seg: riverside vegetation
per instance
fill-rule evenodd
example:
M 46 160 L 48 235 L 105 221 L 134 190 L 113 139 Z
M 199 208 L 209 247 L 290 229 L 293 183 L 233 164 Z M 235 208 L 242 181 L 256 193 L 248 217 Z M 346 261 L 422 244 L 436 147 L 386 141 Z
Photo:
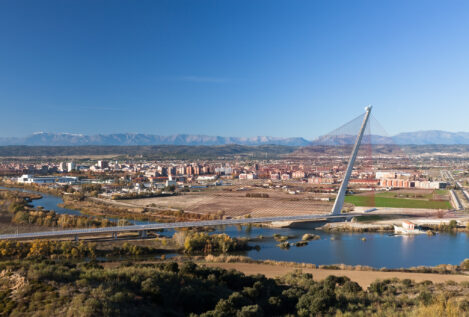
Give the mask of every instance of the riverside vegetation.
M 277 246 L 282 249 L 286 249 L 288 250 L 291 246 L 302 247 L 308 245 L 308 241 L 315 240 L 319 240 L 320 236 L 313 234 L 312 234 L 307 233 L 302 236 L 302 240 L 294 243 L 289 243 L 287 240 L 291 238 L 294 238 L 294 236 L 285 236 L 278 234 L 274 234 L 273 238 L 277 241 L 280 242 Z
M 250 249 L 245 239 L 241 239 L 231 238 L 225 234 L 219 234 L 209 235 L 205 233 L 193 232 L 181 232 L 175 234 L 173 238 L 158 238 L 145 241 L 145 245 L 139 245 L 139 241 L 120 243 L 111 241 L 107 243 L 102 243 L 66 241 L 35 240 L 31 242 L 24 242 L 8 240 L 0 240 L 0 255 L 2 259 L 23 259 L 27 258 L 62 259 L 94 259 L 98 257 L 112 257 L 152 255 L 157 254 L 163 254 L 167 251 L 175 252 L 179 252 L 190 255 L 225 254 Z
M 181 209 L 167 208 L 161 208 L 153 204 L 146 207 L 132 206 L 127 205 L 120 206 L 114 201 L 153 197 L 164 197 L 174 195 L 175 187 L 170 187 L 166 188 L 169 193 L 165 193 L 161 192 L 136 195 L 132 194 L 115 196 L 111 201 L 104 199 L 98 199 L 102 189 L 100 184 L 82 184 L 79 190 L 70 185 L 66 185 L 56 188 L 52 188 L 35 184 L 13 184 L 14 187 L 19 186 L 28 189 L 61 197 L 64 201 L 61 207 L 78 210 L 87 215 L 102 216 L 110 216 L 116 218 L 126 218 L 144 221 L 167 222 L 172 222 L 196 220 L 208 220 L 221 219 L 223 214 L 202 214 L 185 212 Z M 2 183 L 6 186 L 11 186 L 11 184 Z
M 70 228 L 93 227 L 106 227 L 115 225 L 115 223 L 103 217 L 91 217 L 62 214 L 58 214 L 54 211 L 43 210 L 42 208 L 32 208 L 28 203 L 33 199 L 39 199 L 36 194 L 25 193 L 14 191 L 0 191 L 0 212 L 10 218 L 11 223 L 22 225 L 34 225 L 52 227 Z
M 30 200 L 29 193 L 25 193 L 14 191 L 0 191 L 0 212 L 9 216 L 12 223 L 19 224 L 28 224 L 51 227 L 73 228 L 82 227 L 103 227 L 116 225 L 115 223 L 105 218 L 92 217 L 58 214 L 53 211 L 47 211 L 40 208 L 34 209 L 27 204 Z M 232 238 L 225 234 L 216 234 L 210 235 L 204 232 L 197 232 L 185 230 L 176 233 L 172 239 L 157 239 L 173 246 L 172 252 L 178 250 L 187 254 L 201 254 L 224 253 L 248 250 L 254 248 L 248 245 L 248 239 L 238 238 Z M 152 253 L 147 250 L 137 250 L 133 255 L 145 254 Z M 25 256 L 25 251 L 20 251 L 22 244 L 13 244 L 18 247 L 18 255 Z M 47 246 L 56 249 L 59 247 L 52 245 Z M 119 224 L 130 224 L 127 222 Z M 166 241 L 171 240 L 172 244 Z M 10 254 L 11 250 L 5 253 Z M 12 246 L 12 244 L 7 244 L 7 246 Z
M 248 246 L 248 240 L 240 238 L 232 238 L 225 234 L 214 234 L 210 235 L 204 232 L 193 232 L 186 235 L 184 239 L 184 252 L 188 254 L 198 254 L 202 253 L 206 254 L 217 253 L 226 253 L 231 252 L 242 251 L 252 249 L 252 247 Z M 175 239 L 178 239 L 176 234 Z
M 161 253 L 162 251 L 154 248 L 125 243 L 118 247 L 106 248 L 98 248 L 96 243 L 86 242 L 36 240 L 29 242 L 18 242 L 1 240 L 0 243 L 0 255 L 3 260 L 8 259 L 12 260 L 17 259 L 44 259 L 42 260 L 87 259 L 93 260 L 99 257 L 106 257 L 137 256 L 155 254 Z
M 63 222 L 72 224 L 65 227 L 102 227 L 115 225 L 111 222 L 103 217 L 109 217 L 123 219 L 131 219 L 144 221 L 167 222 L 198 220 L 206 220 L 219 219 L 224 215 L 216 214 L 211 214 L 207 215 L 192 213 L 187 213 L 182 210 L 167 209 L 156 208 L 156 206 L 142 207 L 134 207 L 113 205 L 103 200 L 96 199 L 101 190 L 101 185 L 97 184 L 83 184 L 80 190 L 76 190 L 73 186 L 66 185 L 56 188 L 52 188 L 35 184 L 14 184 L 14 188 L 18 186 L 23 188 L 61 197 L 65 203 L 58 205 L 61 207 L 79 211 L 83 214 L 88 216 L 69 216 L 65 215 L 56 216 L 63 218 Z M 23 195 L 26 199 L 19 208 L 27 205 L 28 197 L 34 197 L 34 199 L 39 199 L 38 195 L 33 193 L 24 193 L 12 190 L 8 191 L 0 191 L 0 193 L 5 193 L 4 197 L 9 199 L 13 196 Z M 2 182 L 2 186 L 12 187 L 12 184 Z M 130 224 L 123 220 L 123 224 Z M 75 221 L 76 225 L 71 223 Z M 92 218 L 91 221 L 86 219 Z M 12 192 L 16 194 L 8 194 Z M 46 216 L 41 214 L 41 217 Z M 26 224 L 22 222 L 19 224 Z

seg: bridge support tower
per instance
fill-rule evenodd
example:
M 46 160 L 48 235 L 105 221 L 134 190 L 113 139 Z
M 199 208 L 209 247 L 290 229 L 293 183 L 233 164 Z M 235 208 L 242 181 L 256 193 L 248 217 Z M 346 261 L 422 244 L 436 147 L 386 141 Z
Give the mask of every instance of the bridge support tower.
M 331 215 L 338 215 L 341 213 L 343 206 L 346 192 L 348 184 L 358 152 L 369 118 L 370 114 L 371 114 L 372 106 L 365 107 L 365 115 L 360 129 L 355 142 L 348 164 L 344 177 L 339 189 L 335 202 L 331 211 Z

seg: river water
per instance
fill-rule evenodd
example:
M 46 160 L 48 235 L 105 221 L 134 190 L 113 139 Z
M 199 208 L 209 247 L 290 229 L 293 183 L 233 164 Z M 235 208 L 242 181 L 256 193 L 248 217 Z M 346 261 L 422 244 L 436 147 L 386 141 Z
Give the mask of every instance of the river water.
M 309 241 L 308 245 L 303 247 L 292 247 L 286 251 L 277 247 L 278 242 L 273 239 L 268 239 L 259 243 L 253 242 L 261 246 L 260 251 L 252 250 L 245 254 L 251 258 L 263 260 L 267 259 L 310 263 L 317 264 L 333 264 L 366 265 L 378 268 L 384 267 L 391 268 L 401 268 L 416 266 L 435 266 L 441 264 L 458 264 L 466 258 L 469 258 L 469 236 L 464 233 L 452 234 L 444 233 L 433 236 L 422 235 L 408 236 L 377 233 L 327 233 L 319 230 L 303 229 L 288 229 L 252 228 L 246 232 L 246 226 L 240 232 L 238 227 L 230 226 L 223 231 L 232 236 L 247 237 L 255 237 L 259 235 L 271 236 L 275 233 L 297 236 L 288 242 L 299 241 L 304 233 L 314 233 L 320 236 L 320 240 Z
M 397 236 L 379 233 L 327 233 L 319 230 L 290 228 L 271 228 L 251 226 L 225 226 L 216 228 L 215 233 L 225 233 L 233 237 L 246 237 L 255 239 L 251 244 L 260 246 L 260 251 L 254 250 L 248 251 L 242 254 L 258 260 L 264 260 L 268 259 L 282 261 L 289 261 L 311 263 L 319 265 L 326 264 L 366 265 L 378 268 L 384 267 L 391 268 L 403 268 L 415 266 L 435 266 L 441 264 L 458 264 L 469 256 L 469 235 L 462 233 L 453 234 L 443 233 L 432 236 L 423 235 L 409 236 Z M 276 233 L 293 237 L 287 241 L 292 242 L 300 241 L 303 234 L 312 233 L 319 235 L 322 239 L 309 242 L 307 246 L 299 247 L 292 246 L 288 251 L 277 247 L 278 242 L 271 237 Z M 44 198 L 31 202 L 34 207 L 41 206 L 45 209 L 67 214 L 81 215 L 80 211 L 58 207 L 57 205 L 63 202 L 61 198 L 47 194 L 39 193 Z M 174 230 L 168 230 L 162 234 L 169 236 L 173 234 Z M 144 224 L 149 222 L 136 221 L 128 219 L 131 223 Z M 2 189 L 28 191 L 21 189 L 0 187 Z M 257 239 L 261 234 L 264 239 Z

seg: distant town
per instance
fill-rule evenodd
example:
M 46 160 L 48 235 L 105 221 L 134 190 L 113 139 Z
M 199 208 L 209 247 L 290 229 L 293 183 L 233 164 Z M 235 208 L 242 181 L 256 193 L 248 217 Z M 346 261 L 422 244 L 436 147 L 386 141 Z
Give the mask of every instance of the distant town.
M 340 152 L 316 155 L 313 159 L 297 158 L 293 154 L 282 159 L 241 159 L 230 160 L 226 158 L 207 160 L 152 160 L 136 157 L 132 159 L 76 159 L 60 161 L 56 158 L 44 159 L 38 158 L 26 160 L 7 158 L 0 165 L 0 172 L 4 177 L 4 182 L 22 184 L 33 184 L 47 186 L 54 188 L 66 185 L 74 186 L 78 190 L 82 184 L 100 184 L 99 196 L 103 198 L 116 199 L 129 194 L 147 196 L 158 195 L 169 190 L 173 193 L 195 191 L 219 187 L 232 188 L 244 187 L 247 191 L 252 186 L 259 188 L 280 188 L 291 196 L 307 192 L 314 192 L 317 199 L 332 200 L 335 192 L 343 177 L 348 156 Z M 435 190 L 453 189 L 454 181 L 441 170 L 461 170 L 461 182 L 467 183 L 465 176 L 466 160 L 462 160 L 459 154 L 447 153 L 399 154 L 388 155 L 380 154 L 373 158 L 363 155 L 359 158 L 353 171 L 349 186 L 350 193 L 391 191 L 396 189 Z M 464 200 L 464 195 L 462 191 L 457 196 Z
M 2 172 L 12 174 L 25 173 L 15 180 L 19 183 L 52 184 L 73 184 L 94 183 L 114 185 L 107 189 L 116 189 L 115 184 L 124 181 L 135 184 L 134 188 L 126 188 L 126 191 L 149 191 L 160 190 L 169 186 L 176 186 L 180 188 L 195 186 L 214 186 L 258 179 L 266 181 L 283 181 L 293 184 L 332 185 L 340 182 L 345 165 L 316 165 L 286 161 L 226 162 L 154 162 L 148 161 L 136 163 L 102 160 L 94 162 L 47 162 L 36 164 L 9 163 L 0 165 Z M 371 171 L 355 170 L 351 184 L 355 186 L 360 185 L 362 190 L 373 188 L 383 188 L 387 189 L 398 188 L 445 189 L 448 182 L 432 180 L 426 172 L 418 171 L 381 170 Z M 328 190 L 327 186 L 322 189 Z

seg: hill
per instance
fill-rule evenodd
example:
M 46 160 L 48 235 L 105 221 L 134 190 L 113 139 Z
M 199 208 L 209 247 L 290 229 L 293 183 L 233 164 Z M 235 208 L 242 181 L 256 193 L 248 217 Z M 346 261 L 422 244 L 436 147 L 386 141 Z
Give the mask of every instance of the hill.
M 93 145 L 87 146 L 0 146 L 0 157 L 57 157 L 85 156 L 114 155 L 118 156 L 139 157 L 150 159 L 209 159 L 230 157 L 251 158 L 274 158 L 280 155 L 291 153 L 298 147 L 277 145 L 270 145 L 250 146 L 230 144 L 232 145 L 206 146 L 169 145 L 149 146 L 97 146 Z

